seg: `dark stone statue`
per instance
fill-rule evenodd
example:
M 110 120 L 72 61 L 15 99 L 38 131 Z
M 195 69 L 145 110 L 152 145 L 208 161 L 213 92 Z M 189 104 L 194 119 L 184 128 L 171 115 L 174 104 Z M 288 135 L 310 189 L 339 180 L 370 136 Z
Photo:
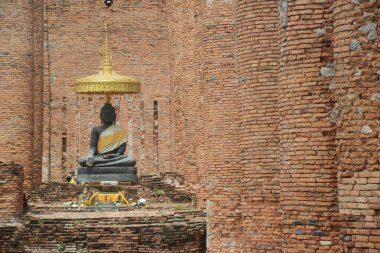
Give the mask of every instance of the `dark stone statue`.
M 106 103 L 102 108 L 100 113 L 101 125 L 93 128 L 91 134 L 90 148 L 86 157 L 81 157 L 78 161 L 81 167 L 78 170 L 78 179 L 80 181 L 88 177 L 82 175 L 96 175 L 88 178 L 96 178 L 100 180 L 115 180 L 123 178 L 122 174 L 134 174 L 134 178 L 137 179 L 136 175 L 135 160 L 130 157 L 124 155 L 127 143 L 127 134 L 125 130 L 116 124 L 115 126 L 116 116 L 115 108 L 110 103 Z
M 116 130 L 120 131 L 124 131 L 122 128 L 115 125 L 116 117 L 115 109 L 110 103 L 106 103 L 101 110 L 100 117 L 102 125 L 93 128 L 91 132 L 91 136 L 90 147 L 87 156 L 79 158 L 79 164 L 84 167 L 102 166 L 103 167 L 119 165 L 130 166 L 135 166 L 135 161 L 131 159 L 124 155 L 126 148 L 127 141 L 125 132 L 124 139 L 115 144 L 111 150 L 107 149 L 99 150 L 99 139 L 102 135 L 103 132 L 111 127 L 116 127 Z

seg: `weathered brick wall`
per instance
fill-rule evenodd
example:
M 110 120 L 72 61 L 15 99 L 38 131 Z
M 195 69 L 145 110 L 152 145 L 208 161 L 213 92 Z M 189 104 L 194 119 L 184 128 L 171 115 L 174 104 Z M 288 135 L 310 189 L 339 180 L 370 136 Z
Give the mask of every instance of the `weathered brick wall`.
M 146 187 L 153 191 L 162 190 L 164 191 L 166 197 L 170 198 L 171 201 L 175 203 L 181 203 L 192 202 L 194 196 L 185 191 L 184 190 L 181 184 L 183 182 L 183 178 L 182 178 L 176 174 L 172 174 L 160 173 L 161 174 L 145 175 L 140 177 L 139 184 L 144 187 Z M 148 197 L 143 196 L 147 199 Z
M 205 223 L 201 213 L 197 211 L 168 212 L 168 211 L 159 213 L 147 211 L 124 212 L 114 213 L 110 212 L 86 213 L 81 213 L 71 214 L 70 218 L 67 217 L 67 213 L 62 213 L 35 215 L 31 215 L 26 218 L 22 228 L 14 234 L 11 245 L 4 252 L 8 252 L 120 252 L 153 252 L 157 253 L 166 252 L 196 252 L 200 253 L 205 252 Z
M 172 107 L 175 150 L 175 165 L 198 190 L 198 196 L 210 204 L 214 196 L 219 200 L 226 196 L 219 198 L 217 185 L 227 173 L 216 172 L 220 161 L 212 151 L 213 147 L 224 151 L 222 143 L 239 139 L 240 160 L 242 164 L 242 175 L 235 173 L 236 178 L 241 179 L 240 189 L 242 193 L 242 222 L 232 219 L 237 226 L 232 234 L 244 234 L 242 246 L 245 251 L 280 251 L 285 249 L 291 252 L 312 251 L 336 251 L 339 246 L 339 228 L 338 212 L 335 157 L 335 129 L 336 117 L 333 74 L 332 33 L 332 1 L 320 2 L 303 1 L 257 2 L 252 3 L 238 2 L 230 8 L 236 11 L 236 33 L 235 45 L 228 47 L 228 41 L 221 33 L 218 18 L 224 19 L 223 30 L 228 31 L 228 20 L 235 18 L 218 3 L 209 1 L 205 9 L 204 3 L 187 3 L 183 6 L 176 2 L 169 2 L 169 29 L 173 46 L 171 53 Z M 239 94 L 224 88 L 221 94 L 230 96 L 232 102 L 238 96 L 236 104 L 240 109 L 239 136 L 227 136 L 228 131 L 218 131 L 218 114 L 216 108 L 219 94 L 212 82 L 218 83 L 218 75 L 224 75 L 224 81 L 235 78 L 239 85 Z M 217 212 L 221 216 L 216 218 L 211 205 L 206 208 L 209 218 L 208 237 L 210 250 L 220 251 L 234 248 L 237 244 L 217 227 L 230 213 Z M 222 53 L 235 53 L 237 77 L 227 71 L 222 63 L 214 70 Z M 223 105 L 225 120 L 229 122 L 228 106 Z M 200 70 L 198 78 L 194 76 L 193 66 Z M 215 230 L 218 235 L 224 235 L 224 240 L 213 237 Z M 280 163 L 282 177 L 280 190 Z M 235 181 L 230 179 L 228 185 L 233 185 Z M 221 53 L 215 47 L 224 48 Z M 200 154 L 200 158 L 194 158 L 194 154 Z M 213 138 L 218 138 L 218 142 L 213 143 Z M 281 139 L 281 154 L 278 144 Z M 188 38 L 183 32 L 191 33 Z M 281 29 L 279 38 L 277 27 Z M 280 41 L 280 49 L 275 47 Z M 192 54 L 185 50 L 194 50 Z M 280 67 L 276 62 L 280 58 Z M 217 208 L 221 207 L 217 201 Z
M 275 252 L 281 252 L 281 215 L 279 203 L 280 189 L 279 117 L 278 108 L 278 82 L 277 78 L 279 53 L 278 48 L 279 35 L 278 28 L 278 10 L 277 1 L 266 1 L 236 1 L 236 14 L 237 38 L 236 49 L 240 115 L 239 143 L 240 147 L 240 157 L 242 165 L 241 183 L 242 195 L 242 208 L 244 239 L 244 252 L 258 252 L 262 251 Z
M 204 116 L 206 120 L 204 131 L 205 142 L 204 146 L 206 154 L 201 169 L 206 172 L 206 185 L 208 228 L 208 247 L 211 252 L 229 252 L 237 250 L 241 247 L 242 241 L 241 210 L 241 189 L 240 185 L 241 171 L 239 148 L 239 103 L 235 64 L 235 52 L 236 34 L 234 1 L 213 1 L 204 3 L 202 27 L 202 54 L 204 97 Z
M 23 212 L 23 170 L 22 166 L 11 163 L 6 163 L 0 162 L 0 223 L 5 222 L 9 222 L 18 220 L 21 216 Z
M 66 172 L 72 171 L 77 167 L 76 162 L 77 158 L 87 154 L 89 142 L 89 134 L 92 127 L 100 124 L 99 113 L 105 99 L 95 95 L 92 99 L 81 97 L 77 97 L 74 93 L 74 80 L 98 72 L 102 57 L 102 48 L 104 20 L 109 23 L 111 51 L 116 72 L 136 77 L 142 81 L 142 95 L 118 96 L 114 98 L 113 104 L 117 106 L 119 115 L 118 121 L 131 135 L 129 142 L 130 151 L 138 161 L 139 173 L 145 173 L 166 170 L 170 170 L 169 95 L 169 75 L 166 18 L 165 4 L 159 1 L 145 1 L 130 2 L 119 2 L 107 10 L 101 1 L 49 1 L 45 8 L 45 41 L 44 52 L 45 56 L 44 117 L 43 180 L 59 181 Z M 157 100 L 156 121 L 154 124 L 154 104 Z
M 41 182 L 41 178 L 42 150 L 42 146 L 43 112 L 43 93 L 44 69 L 43 58 L 44 18 L 44 5 L 43 1 L 33 0 L 34 16 L 34 20 L 33 24 L 34 30 L 34 48 L 33 61 L 34 73 L 33 102 L 34 103 L 33 110 L 33 170 L 33 186 L 38 186 Z
M 23 166 L 25 178 L 25 190 L 28 194 L 32 188 L 33 172 L 32 174 L 33 162 L 33 129 L 33 86 L 34 82 L 33 75 L 33 53 L 34 49 L 33 28 L 33 1 L 29 0 L 27 1 L 22 0 L 18 1 L 0 1 L 0 24 L 1 30 L 0 43 L 1 47 L 0 52 L 0 72 L 1 96 L 2 100 L 0 122 L 1 122 L 0 143 L 1 156 L 0 160 L 5 161 L 15 161 Z
M 14 235 L 17 231 L 18 226 L 16 225 L 4 224 L 0 224 L 0 243 L 1 241 L 0 248 L 0 252 L 10 252 L 11 244 L 12 246 L 13 237 Z M 15 251 L 11 252 L 14 253 Z
M 198 193 L 200 202 L 204 202 L 204 195 L 198 181 L 203 181 L 203 174 L 199 167 L 200 162 L 203 156 L 202 141 L 202 129 L 204 121 L 201 116 L 202 114 L 202 86 L 201 78 L 202 72 L 200 50 L 201 42 L 200 31 L 202 23 L 200 12 L 201 5 L 200 1 L 167 1 L 167 9 L 170 51 L 170 70 L 171 98 L 171 149 L 173 169 L 180 174 L 187 175 L 186 182 L 191 191 Z
M 235 69 L 235 46 L 236 40 L 234 3 L 221 1 L 188 1 L 182 2 L 168 1 L 168 17 L 170 35 L 171 55 L 172 114 L 173 119 L 176 169 L 179 173 L 183 173 L 190 188 L 198 194 L 199 206 L 206 208 L 208 227 L 208 247 L 211 252 L 228 252 L 236 250 L 241 246 L 242 233 L 240 203 L 240 174 L 238 126 L 239 122 L 238 90 Z
M 338 115 L 337 126 L 337 136 L 336 141 L 338 157 L 338 169 L 339 213 L 343 222 L 342 236 L 342 251 L 347 252 L 376 252 L 380 251 L 380 169 L 380 151 L 379 140 L 380 126 L 379 122 L 380 116 L 380 46 L 379 42 L 380 28 L 379 24 L 380 12 L 380 1 L 356 1 L 340 0 L 335 2 L 334 15 L 335 19 L 334 26 L 334 45 L 336 96 L 336 110 Z
M 281 191 L 281 208 L 283 212 L 283 238 L 282 249 L 288 252 L 336 252 L 339 247 L 339 239 L 338 206 L 336 193 L 335 134 L 334 93 L 331 89 L 333 72 L 332 37 L 332 1 L 289 1 L 280 1 L 281 32 L 280 55 L 279 109 L 281 117 L 281 126 L 280 135 L 282 152 Z
M 101 61 L 102 25 L 104 19 L 110 20 L 111 48 L 116 71 L 138 77 L 143 83 L 143 95 L 115 97 L 120 123 L 132 133 L 129 143 L 142 174 L 160 171 L 174 171 L 184 176 L 187 188 L 197 195 L 198 206 L 206 211 L 208 228 L 207 242 L 211 252 L 285 252 L 375 252 L 379 249 L 379 109 L 379 8 L 380 2 L 372 0 L 333 0 L 208 1 L 192 0 L 159 2 L 147 0 L 128 2 L 117 1 L 107 12 L 100 1 L 55 1 L 41 3 L 29 1 L 0 3 L 0 20 L 2 29 L 0 58 L 3 94 L 1 144 L 3 161 L 16 160 L 24 166 L 26 192 L 30 191 L 33 182 L 40 182 L 41 143 L 43 139 L 43 181 L 60 181 L 66 171 L 72 171 L 76 166 L 75 160 L 87 152 L 90 128 L 99 123 L 98 115 L 104 100 L 99 97 L 89 98 L 76 97 L 73 91 L 73 80 L 96 72 Z M 43 112 L 41 106 L 43 88 Z

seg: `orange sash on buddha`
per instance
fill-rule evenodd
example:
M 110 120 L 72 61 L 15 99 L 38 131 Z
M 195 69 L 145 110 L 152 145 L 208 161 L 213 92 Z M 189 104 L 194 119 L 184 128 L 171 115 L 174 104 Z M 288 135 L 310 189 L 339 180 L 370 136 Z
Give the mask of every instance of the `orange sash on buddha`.
M 103 154 L 111 151 L 118 148 L 119 147 L 123 144 L 127 142 L 127 134 L 125 130 L 121 127 L 117 125 L 111 125 L 110 127 L 103 131 L 99 137 L 98 144 L 98 152 L 99 154 Z

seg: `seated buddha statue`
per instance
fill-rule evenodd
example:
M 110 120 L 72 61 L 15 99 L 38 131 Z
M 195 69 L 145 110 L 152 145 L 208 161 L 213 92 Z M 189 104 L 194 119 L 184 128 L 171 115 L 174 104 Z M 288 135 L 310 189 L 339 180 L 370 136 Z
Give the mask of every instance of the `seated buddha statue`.
M 128 167 L 135 166 L 136 162 L 130 157 L 124 155 L 127 143 L 127 133 L 123 128 L 115 124 L 116 118 L 115 108 L 110 103 L 106 103 L 101 109 L 100 117 L 101 121 L 101 125 L 93 128 L 91 132 L 91 138 L 89 150 L 87 156 L 79 158 L 78 163 L 83 167 Z

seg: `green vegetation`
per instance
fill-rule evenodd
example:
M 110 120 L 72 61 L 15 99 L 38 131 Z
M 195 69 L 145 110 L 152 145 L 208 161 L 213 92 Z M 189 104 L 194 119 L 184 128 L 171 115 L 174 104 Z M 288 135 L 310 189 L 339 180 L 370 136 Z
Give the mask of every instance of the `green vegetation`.
M 174 210 L 177 211 L 185 210 L 189 210 L 192 208 L 188 206 L 178 205 L 174 207 Z
M 165 194 L 165 191 L 163 189 L 159 189 L 155 191 L 157 195 L 162 196 L 166 195 Z
M 65 244 L 61 243 L 60 243 L 56 245 L 56 249 L 59 251 L 64 251 L 65 247 Z

